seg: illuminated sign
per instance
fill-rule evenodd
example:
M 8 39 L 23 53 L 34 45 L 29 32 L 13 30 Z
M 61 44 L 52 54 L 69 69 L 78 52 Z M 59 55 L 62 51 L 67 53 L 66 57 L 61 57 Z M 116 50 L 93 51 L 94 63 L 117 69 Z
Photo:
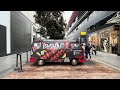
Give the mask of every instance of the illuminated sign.
M 80 34 L 81 36 L 86 35 L 86 32 L 80 32 Z

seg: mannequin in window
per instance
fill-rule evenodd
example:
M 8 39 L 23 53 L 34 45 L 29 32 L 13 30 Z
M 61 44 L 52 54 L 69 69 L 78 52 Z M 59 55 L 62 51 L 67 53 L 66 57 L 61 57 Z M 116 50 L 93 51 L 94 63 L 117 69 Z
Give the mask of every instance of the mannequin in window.
M 102 51 L 107 52 L 107 46 L 106 48 L 107 42 L 106 38 L 103 42 L 103 44 L 104 50 Z

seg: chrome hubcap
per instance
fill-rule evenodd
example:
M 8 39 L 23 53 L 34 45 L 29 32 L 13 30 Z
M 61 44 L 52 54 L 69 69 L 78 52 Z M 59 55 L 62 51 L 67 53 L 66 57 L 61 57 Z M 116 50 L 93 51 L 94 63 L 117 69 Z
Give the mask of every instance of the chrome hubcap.
M 43 65 L 44 64 L 43 60 L 39 60 L 38 63 L 38 65 Z
M 73 66 L 74 65 L 78 64 L 77 63 L 77 62 L 74 58 L 72 61 Z

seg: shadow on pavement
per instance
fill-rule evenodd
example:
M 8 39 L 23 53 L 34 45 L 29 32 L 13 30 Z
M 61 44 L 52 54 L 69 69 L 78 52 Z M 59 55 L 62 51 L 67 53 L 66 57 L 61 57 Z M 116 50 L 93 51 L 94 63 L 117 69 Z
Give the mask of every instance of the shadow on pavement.
M 92 60 L 88 60 L 83 64 L 91 66 L 96 65 L 98 64 L 94 61 Z
M 56 66 L 60 66 L 58 65 L 63 66 L 67 66 L 65 65 L 70 66 L 74 66 L 69 62 L 46 62 L 44 66 L 54 66 L 52 65 Z M 84 63 L 79 63 L 76 65 L 84 65 Z M 31 65 L 30 63 L 29 65 L 33 66 L 37 66 L 38 65 L 33 64 Z M 39 67 L 40 66 L 38 66 L 38 67 Z
M 46 62 L 44 66 L 74 66 L 69 62 Z M 98 65 L 98 63 L 92 60 L 88 60 L 83 63 L 77 62 L 79 63 L 75 66 L 80 66 L 84 65 L 93 66 Z M 31 66 L 35 66 L 40 67 L 42 66 L 38 66 L 35 64 L 31 64 L 33 65 L 28 64 Z

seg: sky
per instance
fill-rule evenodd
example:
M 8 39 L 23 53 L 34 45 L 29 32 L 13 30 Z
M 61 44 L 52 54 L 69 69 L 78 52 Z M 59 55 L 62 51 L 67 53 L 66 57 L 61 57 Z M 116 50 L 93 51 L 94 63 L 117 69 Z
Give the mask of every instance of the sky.
M 36 14 L 35 13 L 34 11 L 19 11 L 21 12 L 26 16 L 34 23 L 35 23 L 35 19 L 32 17 Z M 64 20 L 66 20 L 67 25 L 70 18 L 73 11 L 64 11 L 63 14 Z
M 19 11 L 21 12 L 26 16 L 34 23 L 35 23 L 35 19 L 32 17 L 36 14 L 35 13 L 34 11 Z
M 68 23 L 70 18 L 73 11 L 64 11 L 63 15 L 64 19 L 65 20 L 66 20 L 67 25 Z

